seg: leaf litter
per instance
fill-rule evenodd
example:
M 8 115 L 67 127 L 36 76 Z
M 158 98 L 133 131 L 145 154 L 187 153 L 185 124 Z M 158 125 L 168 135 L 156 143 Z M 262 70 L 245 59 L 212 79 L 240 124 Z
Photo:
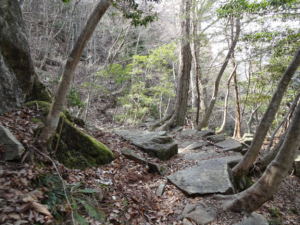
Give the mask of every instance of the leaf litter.
M 213 199 L 213 195 L 189 197 L 185 195 L 173 185 L 167 182 L 167 176 L 186 168 L 196 165 L 196 161 L 186 161 L 181 153 L 164 162 L 150 157 L 145 153 L 113 133 L 96 130 L 92 132 L 81 128 L 81 130 L 88 133 L 111 149 L 117 158 L 111 163 L 97 167 L 88 168 L 82 171 L 77 169 L 69 169 L 56 162 L 56 166 L 60 173 L 66 186 L 70 188 L 70 194 L 93 194 L 101 218 L 96 218 L 91 215 L 91 209 L 85 208 L 75 215 L 78 220 L 83 219 L 86 223 L 95 225 L 108 223 L 115 224 L 182 224 L 182 221 L 177 221 L 177 216 L 181 214 L 186 205 L 202 201 L 215 205 L 217 212 L 217 218 L 212 224 L 237 224 L 246 214 L 223 211 L 220 205 Z M 40 167 L 31 163 L 30 154 L 25 153 L 22 162 L 10 162 L 0 161 L 0 224 L 31 224 L 35 223 L 46 224 L 60 223 L 69 220 L 73 209 L 65 200 L 56 204 L 54 209 L 43 203 L 47 200 L 51 199 L 49 187 L 41 187 L 36 184 L 40 176 L 57 174 L 56 170 L 52 164 Z M 295 213 L 300 210 L 300 179 L 292 175 L 287 177 L 277 190 L 272 199 L 264 204 L 257 212 L 272 221 L 269 208 L 277 208 L 280 216 L 276 219 L 284 224 L 299 224 L 300 215 Z M 17 109 L 0 117 L 0 125 L 9 129 L 24 146 L 27 152 L 32 152 L 39 147 L 35 145 L 34 130 L 42 124 L 31 122 L 31 118 L 43 115 L 43 110 L 32 108 Z M 159 163 L 169 168 L 169 172 L 164 177 L 158 174 L 148 173 L 147 165 L 127 159 L 121 153 L 121 149 L 125 147 L 132 149 L 141 156 L 151 162 Z M 180 143 L 195 141 L 195 137 L 183 137 L 178 135 L 173 137 Z M 161 197 L 156 195 L 157 188 L 163 183 L 167 184 Z M 54 216 L 54 211 L 63 216 L 61 221 Z M 6 150 L 0 142 L 0 155 Z M 77 189 L 82 185 L 84 189 Z

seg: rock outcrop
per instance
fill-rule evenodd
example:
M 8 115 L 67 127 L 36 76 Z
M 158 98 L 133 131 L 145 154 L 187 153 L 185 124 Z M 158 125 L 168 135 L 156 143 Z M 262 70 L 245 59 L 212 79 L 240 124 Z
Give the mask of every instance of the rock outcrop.
M 133 144 L 140 148 L 150 156 L 158 158 L 164 161 L 170 158 L 176 154 L 178 153 L 178 146 L 176 142 L 171 137 L 167 136 L 165 131 L 155 132 L 133 132 L 125 130 L 116 130 L 115 133 L 125 139 L 129 141 Z

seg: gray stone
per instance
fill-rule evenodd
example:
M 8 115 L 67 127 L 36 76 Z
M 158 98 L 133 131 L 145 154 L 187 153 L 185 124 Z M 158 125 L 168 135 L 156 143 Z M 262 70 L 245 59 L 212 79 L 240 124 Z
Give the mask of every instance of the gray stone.
M 197 153 L 187 154 L 184 156 L 185 161 L 186 160 L 198 160 L 211 157 L 216 156 L 218 156 L 219 158 L 220 154 L 218 152 L 217 154 L 214 150 L 210 152 L 204 152 L 202 151 Z
M 226 151 L 241 151 L 243 148 L 242 144 L 239 142 L 233 139 L 229 139 L 222 141 L 215 144 L 215 145 L 224 149 L 221 150 Z
M 296 175 L 299 177 L 300 177 L 300 151 L 297 151 L 295 155 L 294 162 Z
M 194 129 L 186 129 L 188 130 L 183 130 L 181 133 L 181 135 L 195 135 L 198 131 Z
M 24 146 L 18 141 L 8 129 L 2 126 L 0 126 L 0 144 L 1 142 L 4 146 L 5 151 L 1 157 L 2 160 L 14 160 L 19 159 L 24 152 L 25 150 Z
M 144 151 L 149 155 L 153 157 L 156 157 L 162 160 L 166 160 L 178 153 L 178 146 L 176 142 L 170 137 L 169 136 L 165 136 L 166 132 L 165 131 L 155 132 L 133 132 L 125 130 L 117 130 L 114 132 L 123 138 L 129 141 L 133 144 L 140 148 Z
M 212 130 L 207 129 L 209 130 L 204 130 L 197 132 L 197 135 L 201 137 L 205 137 L 210 136 L 215 134 L 216 133 Z
M 201 148 L 204 146 L 206 146 L 208 143 L 207 142 L 202 140 L 198 140 L 198 141 L 193 143 L 193 144 L 188 145 L 185 149 L 189 150 L 193 150 Z
M 225 135 L 223 134 L 218 134 L 220 135 L 215 135 L 209 136 L 208 135 L 207 140 L 214 142 L 214 143 L 223 141 L 224 139 L 225 141 Z
M 242 160 L 243 156 L 239 153 L 237 155 L 229 156 L 228 156 L 217 158 L 227 163 L 230 168 L 232 168 L 236 165 Z M 200 163 L 199 161 L 198 164 Z
M 266 218 L 263 216 L 257 213 L 253 212 L 253 214 L 252 212 L 248 218 L 243 218 L 245 219 L 236 225 L 267 225 L 269 224 Z
M 152 120 L 154 121 L 150 121 L 143 124 L 148 128 L 151 127 L 157 123 L 158 122 L 160 121 L 158 120 Z
M 182 213 L 182 214 L 177 217 L 177 220 L 182 220 L 185 216 L 186 215 L 196 209 L 197 205 L 198 204 L 190 204 L 186 205 Z
M 205 160 L 200 162 L 197 166 L 181 170 L 172 175 L 168 176 L 168 180 L 185 193 L 189 195 L 198 194 L 210 194 L 215 193 L 230 194 L 234 193 L 234 188 L 230 180 L 230 169 L 227 163 L 221 160 L 217 159 L 212 159 L 210 160 Z
M 244 139 L 242 143 L 243 143 L 247 146 L 245 147 L 249 147 L 251 144 L 253 140 L 253 138 L 248 138 Z
M 171 133 L 174 133 L 179 132 L 183 130 L 183 127 L 182 126 L 178 126 L 174 128 L 171 130 Z
M 183 221 L 183 225 L 193 225 L 193 223 L 192 223 L 186 218 L 184 218 Z
M 200 205 L 196 207 L 195 211 L 192 212 L 186 215 L 185 218 L 187 218 L 191 220 L 197 224 L 198 225 L 205 225 L 209 224 L 214 221 L 215 221 L 217 215 L 215 209 L 211 206 L 209 206 L 203 203 L 200 204 Z
M 241 154 L 244 155 L 247 153 L 248 149 L 249 148 L 244 148 L 246 149 L 242 149 Z
M 179 147 L 182 148 L 184 148 L 193 143 L 193 141 L 186 141 L 182 143 L 179 143 Z
M 144 121 L 147 122 L 152 122 L 156 120 L 152 118 L 148 118 Z
M 163 183 L 161 184 L 160 184 L 156 192 L 156 195 L 160 197 L 161 197 L 164 191 L 165 185 L 167 184 Z
M 135 161 L 139 161 L 143 163 L 148 165 L 149 167 L 149 172 L 152 173 L 156 173 L 156 172 L 162 175 L 163 176 L 168 173 L 169 169 L 168 168 L 156 163 L 149 162 L 144 158 L 138 155 L 134 152 L 134 150 L 126 148 L 123 148 L 121 151 L 122 154 L 127 158 Z

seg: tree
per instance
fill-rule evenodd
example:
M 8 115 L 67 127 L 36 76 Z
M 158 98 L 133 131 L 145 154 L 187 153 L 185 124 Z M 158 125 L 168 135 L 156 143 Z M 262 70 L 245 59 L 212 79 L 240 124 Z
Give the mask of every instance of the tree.
M 95 7 L 93 11 L 90 15 L 70 54 L 64 67 L 63 73 L 58 86 L 48 115 L 45 124 L 45 126 L 39 138 L 39 142 L 44 145 L 54 134 L 59 121 L 60 115 L 66 99 L 67 94 L 70 88 L 72 79 L 77 65 L 84 49 L 88 41 L 100 20 L 112 2 L 112 0 L 101 0 Z
M 282 181 L 286 176 L 291 166 L 296 152 L 300 146 L 300 106 L 299 102 L 292 117 L 292 121 L 288 129 L 283 143 L 275 159 L 271 162 L 262 176 L 257 182 L 248 189 L 242 192 L 235 195 L 227 196 L 219 196 L 216 198 L 223 202 L 224 209 L 235 211 L 245 211 L 249 213 L 253 212 L 270 199 Z M 290 63 L 293 64 L 296 58 Z M 299 53 L 300 48 L 299 48 L 297 53 Z M 274 96 L 277 94 L 275 92 Z
M 169 116 L 165 118 L 171 118 L 163 125 L 157 129 L 159 130 L 168 130 L 173 127 L 178 126 L 183 126 L 187 109 L 188 96 L 188 92 L 190 83 L 190 74 L 192 57 L 191 52 L 190 43 L 188 39 L 190 32 L 190 0 L 182 0 L 180 7 L 181 20 L 180 35 L 180 54 L 179 58 L 180 62 L 179 66 L 178 77 L 175 102 L 174 111 L 171 117 Z
M 208 107 L 202 120 L 197 127 L 198 132 L 199 131 L 203 128 L 208 126 L 209 120 L 213 110 L 215 103 L 217 99 L 219 84 L 225 70 L 228 64 L 228 62 L 231 57 L 237 43 L 240 31 L 240 19 L 237 18 L 236 21 L 236 27 L 235 36 L 228 51 L 227 55 L 218 74 L 214 84 L 214 88 L 213 95 L 210 102 Z
M 255 134 L 252 142 L 249 149 L 243 158 L 233 169 L 234 174 L 239 176 L 243 175 L 248 174 L 249 168 L 251 167 L 259 153 L 265 137 L 274 119 L 276 113 L 279 107 L 284 94 L 287 89 L 288 85 L 297 69 L 300 64 L 300 47 L 299 47 L 295 54 L 293 59 L 290 63 L 288 67 L 283 75 L 271 100 L 266 111 L 257 128 L 257 132 Z

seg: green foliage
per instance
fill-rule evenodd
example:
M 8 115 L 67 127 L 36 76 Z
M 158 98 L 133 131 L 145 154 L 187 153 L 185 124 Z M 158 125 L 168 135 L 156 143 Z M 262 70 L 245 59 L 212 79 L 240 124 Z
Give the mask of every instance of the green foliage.
M 72 86 L 69 94 L 68 101 L 68 107 L 73 106 L 84 107 L 84 103 L 80 100 L 79 92 L 77 88 L 73 86 Z
M 94 189 L 80 188 L 85 184 L 81 183 L 78 183 L 74 185 L 70 185 L 66 187 L 66 193 L 68 198 L 71 202 L 71 208 L 74 212 L 75 217 L 78 223 L 82 225 L 87 225 L 88 223 L 82 215 L 83 209 L 86 211 L 89 216 L 103 222 L 104 218 L 101 217 L 101 213 L 97 208 L 97 203 L 94 199 L 94 194 L 99 194 L 99 190 Z M 68 208 L 65 194 L 64 189 L 62 182 L 60 178 L 57 174 L 52 174 L 48 173 L 38 175 L 36 181 L 35 186 L 38 188 L 47 188 L 47 191 L 44 193 L 49 197 L 41 203 L 48 205 L 50 211 L 54 216 L 57 222 L 61 224 L 64 216 L 58 209 L 62 207 Z

